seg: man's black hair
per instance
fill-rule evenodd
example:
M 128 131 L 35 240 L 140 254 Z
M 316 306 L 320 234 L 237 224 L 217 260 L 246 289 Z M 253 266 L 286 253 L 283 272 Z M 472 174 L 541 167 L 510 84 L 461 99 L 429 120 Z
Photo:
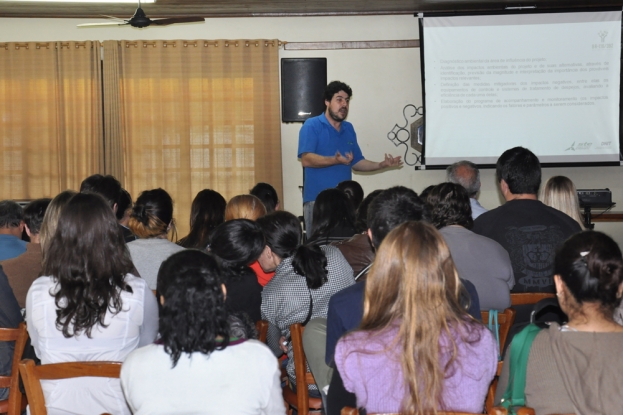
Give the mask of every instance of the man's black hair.
M 340 81 L 331 81 L 326 87 L 323 96 L 325 101 L 329 101 L 330 102 L 335 94 L 341 91 L 344 91 L 350 99 L 352 96 L 352 90 L 350 86 Z
M 116 216 L 118 221 L 122 220 L 126 211 L 132 207 L 132 200 L 131 196 L 128 191 L 122 188 L 121 190 L 119 199 L 117 203 L 117 209 Z
M 46 211 L 52 199 L 48 198 L 41 198 L 43 199 L 38 199 L 31 202 L 25 207 L 23 211 L 24 215 L 24 221 L 33 236 L 40 232 L 41 225 Z
M 11 200 L 5 200 L 0 202 L 0 228 L 11 228 L 20 226 L 20 225 L 23 220 L 23 210 L 21 206 L 15 202 Z
M 278 195 L 274 187 L 267 183 L 260 182 L 251 189 L 250 194 L 259 198 L 264 205 L 266 209 L 267 214 L 275 211 L 276 207 L 279 202 Z
M 80 191 L 82 193 L 94 193 L 103 197 L 112 209 L 114 209 L 114 205 L 117 204 L 120 198 L 122 188 L 120 183 L 113 175 L 107 175 L 95 174 L 85 179 L 81 184 Z
M 496 174 L 498 182 L 505 181 L 508 186 L 509 190 L 513 194 L 537 194 L 541 183 L 541 168 L 539 160 L 536 155 L 526 148 L 520 147 L 515 147 L 504 152 L 499 158 L 496 164 Z
M 383 240 L 389 232 L 399 225 L 405 222 L 423 220 L 430 223 L 430 216 L 427 208 L 424 202 L 418 197 L 417 193 L 412 190 L 402 186 L 396 186 L 385 190 L 378 195 L 371 203 L 368 209 L 368 226 L 372 234 L 372 243 L 375 248 L 378 248 Z

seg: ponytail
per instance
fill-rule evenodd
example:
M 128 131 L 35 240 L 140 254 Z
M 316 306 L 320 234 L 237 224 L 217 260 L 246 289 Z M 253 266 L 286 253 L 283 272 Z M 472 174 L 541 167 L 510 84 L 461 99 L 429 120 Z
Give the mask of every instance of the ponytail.
M 324 283 L 328 281 L 327 260 L 325 253 L 321 248 L 315 245 L 302 245 L 297 247 L 292 257 L 292 265 L 296 273 L 305 277 L 308 288 L 313 289 L 320 288 Z

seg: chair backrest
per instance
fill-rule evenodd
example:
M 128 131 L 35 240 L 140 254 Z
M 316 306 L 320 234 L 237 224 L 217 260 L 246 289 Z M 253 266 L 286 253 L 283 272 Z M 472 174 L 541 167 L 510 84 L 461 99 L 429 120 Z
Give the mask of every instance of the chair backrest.
M 260 320 L 256 322 L 256 330 L 258 334 L 258 340 L 264 343 L 268 342 L 267 341 L 267 335 L 269 323 L 265 320 Z
M 47 411 L 45 405 L 45 400 L 41 386 L 40 380 L 56 380 L 80 377 L 96 377 L 119 378 L 121 367 L 121 362 L 73 362 L 50 364 L 36 366 L 33 360 L 29 359 L 24 359 L 19 364 L 19 371 L 23 379 L 29 404 L 31 415 L 47 415 Z
M 512 326 L 515 320 L 515 316 L 516 312 L 513 308 L 508 308 L 501 312 L 498 313 L 499 333 L 499 337 L 500 355 L 503 355 L 504 345 L 506 344 L 506 340 Z M 481 311 L 482 319 L 486 326 L 489 320 L 489 311 Z
M 340 415 L 359 415 L 359 411 L 355 408 L 349 407 L 344 407 L 341 411 Z M 488 412 L 489 415 L 507 415 L 507 409 L 500 407 L 495 407 L 492 412 Z M 437 412 L 437 415 L 480 415 L 478 414 L 472 413 L 445 411 L 447 412 Z M 378 414 L 368 413 L 368 415 L 402 415 L 398 413 L 390 413 Z M 518 415 L 531 415 L 528 413 L 519 413 L 518 411 Z
M 299 323 L 297 323 L 290 326 L 290 330 L 293 352 L 295 369 L 296 383 L 296 394 L 291 390 L 289 385 L 286 385 L 283 390 L 283 397 L 287 404 L 293 406 L 297 409 L 299 415 L 307 415 L 310 409 L 318 410 L 322 408 L 322 400 L 319 398 L 310 398 L 307 385 L 311 384 L 315 384 L 315 380 L 312 374 L 307 371 L 307 366 L 302 339 L 304 330 L 304 326 Z
M 16 329 L 0 328 L 0 340 L 5 342 L 14 341 L 14 347 L 11 374 L 8 376 L 0 376 L 0 388 L 9 388 L 9 396 L 7 400 L 0 401 L 0 413 L 6 413 L 9 415 L 19 415 L 21 411 L 22 395 L 19 389 L 19 371 L 18 366 L 23 354 L 28 337 L 26 325 L 23 321 Z
M 535 304 L 540 301 L 547 298 L 556 298 L 555 293 L 510 293 L 511 301 L 511 306 L 526 305 Z

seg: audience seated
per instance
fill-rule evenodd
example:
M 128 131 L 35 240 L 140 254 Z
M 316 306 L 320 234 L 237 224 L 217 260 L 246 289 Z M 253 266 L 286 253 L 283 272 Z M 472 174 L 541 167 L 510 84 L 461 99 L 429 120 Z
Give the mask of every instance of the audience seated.
M 255 220 L 265 215 L 266 213 L 266 208 L 259 198 L 249 194 L 247 195 L 242 195 L 234 196 L 227 204 L 225 210 L 225 221 L 236 219 L 244 219 Z
M 25 252 L 27 242 L 22 240 L 22 233 L 24 229 L 23 210 L 21 206 L 15 202 L 10 200 L 5 200 L 0 202 L 0 261 L 17 257 Z
M 226 202 L 221 194 L 211 189 L 204 189 L 198 193 L 192 203 L 190 218 L 190 233 L 185 237 L 178 241 L 178 245 L 187 248 L 206 250 L 208 245 L 211 232 L 218 226 L 224 222 Z
M 335 350 L 335 362 L 346 389 L 356 395 L 358 407 L 364 408 L 370 413 L 433 413 L 437 411 L 456 411 L 479 413 L 483 411 L 485 396 L 497 369 L 498 346 L 491 332 L 481 323 L 469 317 L 459 299 L 462 288 L 448 248 L 439 232 L 432 225 L 419 221 L 401 224 L 384 238 L 366 282 L 364 316 L 359 328 L 340 339 Z
M 264 288 L 262 295 L 262 319 L 269 321 L 269 326 L 267 342 L 276 355 L 286 352 L 288 356 L 287 371 L 291 384 L 296 385 L 292 345 L 289 328 L 291 324 L 298 323 L 305 325 L 313 318 L 326 317 L 329 300 L 332 295 L 344 288 L 354 284 L 354 279 L 352 269 L 337 248 L 327 245 L 321 247 L 314 245 L 301 245 L 302 231 L 299 219 L 289 212 L 278 211 L 257 220 L 266 238 L 266 245 L 259 259 L 260 264 L 265 271 L 275 271 L 275 276 Z
M 324 190 L 317 195 L 313 209 L 311 235 L 307 240 L 307 244 L 326 245 L 332 242 L 350 238 L 355 234 L 355 211 L 352 203 L 343 191 L 334 188 Z
M 28 293 L 26 303 L 26 315 L 29 334 L 36 353 L 43 364 L 76 361 L 123 361 L 132 350 L 154 342 L 157 332 L 158 311 L 155 298 L 145 281 L 130 274 L 133 267 L 115 216 L 110 208 L 100 196 L 86 193 L 75 195 L 60 213 L 57 230 L 44 248 L 43 276 L 35 280 Z M 119 381 L 105 378 L 78 378 L 66 380 L 41 382 L 49 415 L 71 414 L 99 414 L 103 413 L 130 414 Z
M 24 217 L 25 229 L 30 239 L 30 243 L 26 244 L 26 252 L 17 257 L 8 260 L 2 261 L 2 267 L 7 277 L 14 294 L 21 308 L 25 308 L 26 296 L 32 282 L 40 275 L 42 268 L 42 254 L 40 242 L 40 230 L 46 210 L 52 199 L 38 199 L 28 204 L 24 210 Z
M 318 319 L 311 321 L 309 325 L 318 338 L 314 340 L 305 335 L 304 344 L 308 361 L 314 375 L 323 366 L 318 363 L 319 357 L 324 358 L 327 365 L 334 367 L 334 358 L 335 347 L 341 336 L 350 331 L 357 328 L 361 322 L 364 312 L 364 295 L 366 288 L 366 281 L 347 288 L 334 295 L 329 302 L 327 320 Z M 400 186 L 396 186 L 381 192 L 371 203 L 368 210 L 368 232 L 373 246 L 378 247 L 388 233 L 402 223 L 409 221 L 429 221 L 430 216 L 427 208 L 424 203 L 413 190 Z M 328 398 L 328 415 L 337 415 L 344 406 L 356 407 L 355 396 L 345 390 L 338 372 L 332 372 Z M 480 308 L 476 291 L 473 285 L 468 281 L 463 281 L 462 304 L 476 320 L 480 320 Z M 322 327 L 326 327 L 325 355 L 315 353 L 314 343 L 323 342 Z
M 560 306 L 570 319 L 563 327 L 555 323 L 537 333 L 531 346 L 526 370 L 525 405 L 535 409 L 536 414 L 581 414 L 602 415 L 620 413 L 623 400 L 623 392 L 620 386 L 623 375 L 623 359 L 617 357 L 620 346 L 623 342 L 623 327 L 612 320 L 613 311 L 620 305 L 623 288 L 623 260 L 620 248 L 609 236 L 599 232 L 586 231 L 573 236 L 566 241 L 556 255 L 554 270 L 555 286 Z M 497 389 L 495 402 L 499 403 L 508 383 L 509 371 L 508 351 L 512 346 L 507 349 L 507 353 Z
M 368 195 L 361 203 L 356 212 L 355 229 L 357 233 L 352 237 L 346 240 L 337 241 L 331 244 L 336 246 L 344 256 L 353 269 L 355 277 L 359 277 L 360 282 L 364 277 L 361 273 L 367 270 L 374 259 L 374 251 L 367 233 L 368 228 L 367 223 L 367 218 L 368 208 L 372 200 L 382 192 L 382 190 L 375 190 Z
M 462 160 L 451 165 L 446 169 L 447 181 L 453 183 L 460 185 L 467 191 L 469 198 L 471 209 L 471 215 L 474 220 L 482 214 L 488 211 L 488 210 L 481 206 L 476 197 L 481 189 L 480 172 L 477 166 L 473 163 L 466 160 Z
M 135 240 L 136 236 L 132 233 L 128 226 L 133 204 L 131 196 L 128 191 L 122 188 L 120 194 L 117 206 L 116 215 L 118 222 L 121 226 L 123 233 L 125 241 L 128 242 Z
M 251 414 L 284 415 L 285 411 L 281 393 L 278 365 L 276 359 L 265 345 L 255 340 L 240 339 L 233 337 L 227 322 L 226 298 L 229 294 L 216 261 L 208 254 L 193 250 L 175 253 L 163 263 L 158 275 L 158 291 L 160 295 L 161 311 L 159 323 L 160 338 L 158 342 L 136 350 L 129 355 L 121 370 L 121 382 L 129 405 L 135 415 L 206 414 Z
M 82 193 L 94 193 L 99 195 L 104 198 L 115 214 L 117 214 L 119 207 L 119 202 L 122 196 L 122 187 L 119 181 L 112 175 L 107 175 L 95 174 L 85 179 L 81 184 L 80 191 Z M 118 224 L 118 226 L 123 233 L 125 242 L 129 242 L 136 239 L 135 235 L 128 231 L 122 224 Z
M 280 204 L 279 200 L 278 195 L 274 187 L 267 183 L 260 182 L 253 187 L 254 188 L 250 190 L 250 194 L 257 197 L 264 205 L 266 209 L 266 213 L 268 214 L 280 209 Z
M 351 180 L 346 180 L 339 183 L 336 188 L 344 192 L 349 200 L 351 201 L 354 210 L 357 211 L 364 198 L 364 193 L 363 189 L 359 183 L 355 181 Z
M 16 328 L 23 320 L 19 305 L 0 264 L 0 328 Z M 14 347 L 12 342 L 0 342 L 0 374 L 5 376 L 10 374 L 12 365 Z M 0 388 L 0 400 L 8 399 L 9 392 L 9 388 Z
M 239 195 L 231 199 L 226 208 L 225 219 L 227 221 L 237 219 L 248 219 L 254 221 L 263 216 L 266 215 L 266 209 L 263 203 L 256 196 L 250 195 Z M 250 266 L 255 273 L 259 283 L 263 288 L 273 277 L 275 272 L 267 272 L 263 270 L 258 261 L 254 261 Z
M 481 215 L 474 222 L 473 232 L 490 238 L 501 244 L 508 252 L 512 263 L 515 281 L 513 292 L 553 292 L 553 262 L 556 248 L 568 237 L 581 231 L 579 224 L 567 215 L 538 201 L 537 195 L 541 181 L 541 167 L 538 159 L 530 150 L 520 147 L 516 147 L 504 152 L 497 161 L 496 173 L 502 194 L 506 200 L 505 204 Z
M 160 188 L 151 190 L 143 191 L 139 196 L 133 208 L 129 224 L 131 231 L 140 239 L 127 243 L 134 265 L 151 290 L 155 290 L 158 270 L 162 262 L 175 252 L 185 249 L 166 239 L 169 233 L 174 226 L 173 211 L 173 202 L 170 196 L 165 190 Z
M 469 197 L 466 190 L 460 184 L 448 183 L 443 183 L 433 188 L 429 194 L 427 202 L 430 206 L 433 224 L 440 232 L 449 248 L 460 278 L 470 281 L 476 287 L 481 309 L 486 310 L 492 309 L 503 310 L 511 306 L 510 291 L 514 284 L 513 270 L 508 253 L 501 245 L 493 240 L 470 231 L 473 223 Z
M 584 229 L 576 187 L 570 179 L 564 176 L 555 176 L 548 179 L 540 195 L 540 199 L 544 204 L 560 211 L 568 215 L 578 223 L 582 229 Z
M 258 283 L 256 276 L 248 265 L 256 261 L 264 249 L 265 243 L 264 236 L 261 229 L 257 223 L 243 218 L 226 222 L 217 227 L 211 234 L 209 250 L 217 259 L 223 269 L 222 279 L 227 290 L 226 305 L 229 312 L 239 317 L 242 321 L 247 322 L 252 326 L 261 319 L 262 286 Z

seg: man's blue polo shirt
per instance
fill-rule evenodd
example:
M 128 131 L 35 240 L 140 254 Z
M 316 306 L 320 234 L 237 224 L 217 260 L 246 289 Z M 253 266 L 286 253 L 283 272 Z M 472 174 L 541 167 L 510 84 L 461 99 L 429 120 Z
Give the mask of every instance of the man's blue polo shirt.
M 14 258 L 22 254 L 26 251 L 26 242 L 12 235 L 2 234 L 0 237 L 0 261 L 9 259 Z
M 326 189 L 335 187 L 342 181 L 352 179 L 351 167 L 364 158 L 359 147 L 354 129 L 351 123 L 342 120 L 339 132 L 331 125 L 324 113 L 316 117 L 308 118 L 302 127 L 299 134 L 298 157 L 300 158 L 303 153 L 313 153 L 323 156 L 334 156 L 338 150 L 343 155 L 351 151 L 353 155 L 353 160 L 349 165 L 339 164 L 327 167 L 320 168 L 304 167 L 305 178 L 304 183 L 303 202 L 314 201 L 319 193 Z

